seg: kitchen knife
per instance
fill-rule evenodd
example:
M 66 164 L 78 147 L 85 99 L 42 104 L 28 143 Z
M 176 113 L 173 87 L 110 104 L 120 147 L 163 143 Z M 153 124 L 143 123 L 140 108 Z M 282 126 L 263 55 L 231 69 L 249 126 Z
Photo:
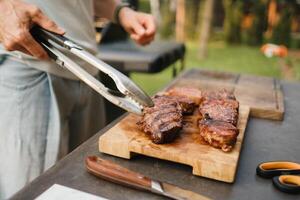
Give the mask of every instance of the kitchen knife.
M 99 177 L 112 182 L 124 185 L 138 189 L 152 192 L 161 195 L 174 199 L 179 200 L 186 200 L 190 199 L 195 200 L 208 200 L 209 198 L 199 194 L 181 188 L 174 185 L 158 181 L 137 173 L 129 170 L 110 161 L 105 160 L 100 158 L 96 156 L 88 156 L 85 161 L 87 170 L 91 173 Z

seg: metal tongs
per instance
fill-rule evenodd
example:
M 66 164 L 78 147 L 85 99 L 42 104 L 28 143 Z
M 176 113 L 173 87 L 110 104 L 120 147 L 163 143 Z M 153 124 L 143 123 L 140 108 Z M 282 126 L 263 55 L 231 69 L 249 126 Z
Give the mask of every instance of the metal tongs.
M 35 38 L 44 48 L 52 59 L 60 66 L 67 69 L 84 82 L 104 97 L 109 101 L 118 106 L 128 111 L 136 114 L 141 115 L 144 107 L 150 107 L 154 105 L 150 97 L 132 81 L 126 76 L 106 63 L 100 60 L 79 46 L 69 39 L 61 35 L 47 31 L 37 26 L 32 28 L 31 33 Z M 94 67 L 98 69 L 112 78 L 116 85 L 119 91 L 113 90 L 107 87 L 86 71 L 76 63 L 68 57 L 61 52 L 58 47 L 62 47 L 66 49 L 78 57 L 90 64 Z

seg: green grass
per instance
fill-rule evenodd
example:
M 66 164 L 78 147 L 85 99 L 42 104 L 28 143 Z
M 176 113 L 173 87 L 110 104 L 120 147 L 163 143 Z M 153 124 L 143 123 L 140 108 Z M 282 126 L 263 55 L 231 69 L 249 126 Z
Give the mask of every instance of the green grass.
M 289 58 L 292 66 L 293 66 L 295 75 L 295 79 L 298 80 L 300 80 L 300 57 L 296 56 L 295 57 L 291 57 Z
M 202 60 L 198 59 L 197 52 L 197 44 L 188 44 L 187 61 L 187 66 L 192 66 L 210 69 L 215 70 L 226 71 L 240 73 L 244 73 L 276 77 L 280 77 L 280 71 L 278 67 L 278 62 L 277 58 L 266 58 L 260 51 L 258 47 L 240 46 L 228 46 L 223 42 L 219 42 L 213 42 L 209 44 L 208 54 L 207 58 Z
M 267 58 L 260 52 L 259 47 L 239 46 L 227 46 L 224 42 L 220 41 L 214 41 L 209 43 L 208 53 L 208 57 L 202 60 L 198 58 L 197 53 L 197 49 L 198 45 L 195 41 L 194 43 L 190 42 L 186 44 L 187 48 L 186 57 L 186 68 L 198 68 L 222 71 L 226 71 L 230 72 L 252 74 L 258 75 L 269 76 L 280 78 L 280 71 L 277 58 Z M 147 92 L 150 94 L 153 94 L 165 85 L 172 80 L 172 70 L 170 66 L 169 68 L 160 73 L 154 74 L 149 74 L 133 73 L 132 76 L 133 80 L 143 88 Z

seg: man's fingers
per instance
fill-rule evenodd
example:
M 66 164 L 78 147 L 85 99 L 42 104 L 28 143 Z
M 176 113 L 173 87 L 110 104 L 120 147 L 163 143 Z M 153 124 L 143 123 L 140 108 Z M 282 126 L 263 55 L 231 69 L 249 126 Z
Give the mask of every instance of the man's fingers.
M 136 35 L 141 36 L 145 34 L 145 29 L 141 24 L 136 21 L 132 26 L 133 31 L 131 32 Z
M 152 35 L 147 35 L 145 34 L 141 35 L 134 33 L 132 33 L 131 36 L 132 39 L 135 40 L 146 40 L 151 39 L 152 40 L 153 39 L 155 35 L 154 34 Z
M 139 44 L 144 45 L 150 43 L 153 39 L 153 37 L 143 37 L 139 39 L 138 42 Z
M 136 34 L 131 34 L 131 39 L 132 39 L 140 43 L 144 43 L 143 42 L 148 40 L 152 40 L 154 38 L 152 36 L 148 37 L 150 36 L 144 36 L 146 35 L 141 36 Z
M 140 38 L 140 36 L 136 34 L 132 34 L 130 35 L 131 39 L 132 39 L 136 41 L 138 41 Z
M 143 24 L 146 30 L 146 35 L 154 35 L 156 30 L 156 27 L 155 22 L 152 16 L 149 16 L 145 17 Z
M 40 9 L 36 8 L 34 8 L 31 13 L 32 15 L 32 21 L 40 26 L 45 29 L 49 31 L 54 32 L 58 34 L 63 34 L 66 32 L 61 28 L 56 24 L 56 23 L 51 20 L 45 15 L 44 15 Z
M 153 38 L 155 37 L 147 37 L 149 38 L 145 38 L 139 41 L 140 44 L 145 45 L 149 44 L 152 40 L 153 42 Z
M 34 39 L 29 32 L 25 32 L 27 33 L 24 33 L 24 37 L 21 43 L 24 48 L 33 56 L 39 59 L 48 59 L 48 55 L 47 53 L 39 43 L 34 40 Z
M 132 34 L 131 36 L 131 40 L 132 39 L 138 43 L 142 45 L 144 45 L 148 44 L 154 39 L 154 35 L 150 36 L 145 36 L 145 35 L 142 37 L 139 36 L 135 34 Z
M 13 51 L 17 50 L 40 59 L 47 59 L 48 57 L 48 55 L 42 47 L 36 42 L 28 31 L 24 30 L 22 31 L 21 31 L 17 34 L 11 37 L 6 39 L 3 43 L 4 48 L 8 51 Z
M 150 43 L 153 39 L 155 35 L 156 27 L 153 17 L 149 15 L 141 14 L 137 19 L 136 23 L 133 24 L 133 28 L 134 30 L 131 34 L 131 38 L 141 45 L 144 45 Z
M 18 45 L 15 47 L 15 50 L 22 52 L 31 56 L 33 55 L 23 47 Z
M 9 51 L 19 51 L 32 56 L 33 55 L 29 52 L 23 47 L 18 44 L 19 43 L 8 41 L 10 42 L 4 42 L 3 44 L 6 50 Z

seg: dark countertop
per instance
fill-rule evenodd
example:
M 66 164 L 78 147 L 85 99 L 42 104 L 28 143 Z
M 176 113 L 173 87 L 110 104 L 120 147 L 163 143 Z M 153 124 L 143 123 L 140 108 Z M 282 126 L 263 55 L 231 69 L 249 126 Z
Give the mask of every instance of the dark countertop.
M 179 164 L 147 157 L 139 155 L 130 160 L 122 159 L 99 153 L 98 148 L 98 138 L 103 133 L 120 119 L 116 120 L 63 159 L 50 169 L 16 194 L 12 199 L 33 199 L 43 192 L 55 183 L 59 184 L 111 199 L 164 199 L 161 196 L 128 188 L 96 178 L 85 170 L 84 163 L 84 158 L 88 155 L 96 155 L 106 159 L 111 160 L 123 166 L 162 181 L 166 181 L 207 196 L 216 199 L 295 199 L 300 197 L 280 192 L 273 187 L 271 180 L 259 178 L 255 174 L 256 165 L 263 161 L 280 160 L 300 161 L 300 83 L 295 83 L 282 81 L 282 87 L 285 99 L 285 117 L 283 122 L 251 118 L 248 124 L 241 154 L 235 183 L 232 184 L 220 182 L 192 175 L 191 167 Z

